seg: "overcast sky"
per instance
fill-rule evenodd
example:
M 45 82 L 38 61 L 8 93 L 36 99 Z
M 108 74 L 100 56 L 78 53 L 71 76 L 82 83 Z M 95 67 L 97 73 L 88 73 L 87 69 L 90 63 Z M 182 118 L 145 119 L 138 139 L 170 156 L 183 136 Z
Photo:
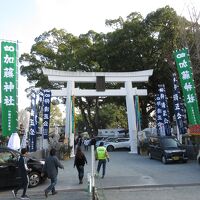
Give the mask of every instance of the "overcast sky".
M 88 30 L 93 30 L 97 32 L 102 32 L 106 33 L 108 30 L 105 25 L 105 19 L 116 19 L 120 16 L 125 19 L 131 12 L 140 12 L 144 18 L 149 13 L 157 9 L 168 5 L 175 9 L 178 15 L 189 16 L 189 9 L 191 12 L 193 7 L 198 13 L 200 10 L 200 0 L 126 0 L 0 0 L 0 40 L 6 40 L 19 41 L 19 53 L 29 52 L 35 38 L 44 32 L 56 28 L 58 29 L 63 28 L 68 32 L 78 36 L 80 34 L 88 32 Z M 19 95 L 19 103 L 24 99 L 25 93 L 23 92 L 26 86 L 24 78 L 19 77 L 19 86 L 20 90 Z M 27 100 L 25 104 L 19 104 L 19 108 L 21 109 L 30 104 Z

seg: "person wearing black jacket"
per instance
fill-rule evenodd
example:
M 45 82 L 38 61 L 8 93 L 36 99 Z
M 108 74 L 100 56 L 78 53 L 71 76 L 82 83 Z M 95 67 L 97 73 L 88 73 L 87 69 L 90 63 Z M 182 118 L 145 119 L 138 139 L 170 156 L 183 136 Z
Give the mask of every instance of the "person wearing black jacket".
M 87 160 L 83 152 L 82 151 L 80 146 L 77 147 L 75 158 L 74 161 L 74 167 L 76 166 L 78 172 L 79 184 L 82 184 L 83 183 L 84 171 L 84 165 L 87 164 Z
M 92 137 L 90 143 L 91 147 L 93 144 L 95 149 L 96 147 L 96 140 L 94 136 L 92 134 Z
M 20 175 L 22 179 L 21 182 L 21 184 L 13 190 L 12 191 L 14 197 L 15 197 L 16 199 L 18 190 L 23 189 L 23 193 L 21 197 L 21 199 L 29 199 L 29 198 L 26 194 L 26 193 L 28 186 L 29 182 L 28 171 L 32 171 L 30 170 L 32 169 L 28 168 L 26 158 L 27 154 L 27 150 L 26 148 L 22 148 L 21 150 L 21 154 L 18 162 L 19 172 Z

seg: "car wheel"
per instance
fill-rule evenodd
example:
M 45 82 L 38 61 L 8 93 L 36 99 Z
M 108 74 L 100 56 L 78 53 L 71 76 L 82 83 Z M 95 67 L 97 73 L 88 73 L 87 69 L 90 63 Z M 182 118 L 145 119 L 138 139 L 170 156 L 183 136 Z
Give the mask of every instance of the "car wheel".
M 151 152 L 148 152 L 148 155 L 149 159 L 153 159 L 152 158 Z
M 163 164 L 167 164 L 167 161 L 165 156 L 163 155 L 161 159 Z
M 110 145 L 110 146 L 107 147 L 107 151 L 114 151 L 114 147 Z
M 33 187 L 39 186 L 38 185 L 40 182 L 40 178 L 41 180 L 40 174 L 36 172 L 31 172 L 29 175 L 29 186 L 30 188 Z

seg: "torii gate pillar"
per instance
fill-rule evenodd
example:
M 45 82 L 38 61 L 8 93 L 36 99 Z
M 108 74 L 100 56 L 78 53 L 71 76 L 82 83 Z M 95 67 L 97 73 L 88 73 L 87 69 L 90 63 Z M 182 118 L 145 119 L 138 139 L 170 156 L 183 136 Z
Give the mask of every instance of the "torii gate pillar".
M 130 141 L 130 145 L 131 149 L 130 153 L 137 153 L 137 134 L 136 117 L 135 106 L 134 99 L 132 94 L 132 90 L 135 89 L 136 91 L 136 88 L 132 88 L 132 82 L 130 81 L 126 81 L 125 83 L 125 87 L 127 92 L 126 99 L 127 112 L 128 120 L 129 133 Z
M 66 96 L 67 94 L 66 105 L 66 117 L 65 134 L 65 138 L 70 141 L 66 141 L 70 144 L 70 147 L 72 147 L 71 151 L 71 155 L 69 156 L 74 157 L 74 132 L 72 132 L 72 125 L 73 127 L 72 120 L 72 99 L 71 99 L 74 87 L 75 87 L 75 85 L 74 81 L 68 81 L 67 84 L 67 92 Z

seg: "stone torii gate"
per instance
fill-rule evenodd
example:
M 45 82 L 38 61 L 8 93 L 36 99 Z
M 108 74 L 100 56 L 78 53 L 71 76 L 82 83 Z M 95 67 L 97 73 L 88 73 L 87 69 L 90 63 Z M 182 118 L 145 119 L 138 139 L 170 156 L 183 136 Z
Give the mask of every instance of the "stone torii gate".
M 78 71 L 76 72 L 55 70 L 43 68 L 43 73 L 48 76 L 48 80 L 51 82 L 67 82 L 67 88 L 63 88 L 60 90 L 52 90 L 52 96 L 63 97 L 61 96 L 67 97 L 66 106 L 66 120 L 65 133 L 65 137 L 70 139 L 70 146 L 74 146 L 74 135 L 71 130 L 70 126 L 71 116 L 71 96 L 80 96 L 84 97 L 89 96 L 126 96 L 126 101 L 128 120 L 128 124 L 130 140 L 131 152 L 129 153 L 137 153 L 137 132 L 136 119 L 136 115 L 133 96 L 137 95 L 138 96 L 147 96 L 147 89 L 141 89 L 133 88 L 132 85 L 133 82 L 148 82 L 149 78 L 152 74 L 154 70 L 149 70 L 133 72 L 82 72 Z M 102 77 L 107 82 L 113 82 L 124 83 L 125 87 L 118 89 L 106 89 L 103 91 L 99 91 L 92 89 L 83 89 L 75 88 L 75 83 L 96 83 L 98 77 Z M 75 155 L 72 151 L 71 156 Z

